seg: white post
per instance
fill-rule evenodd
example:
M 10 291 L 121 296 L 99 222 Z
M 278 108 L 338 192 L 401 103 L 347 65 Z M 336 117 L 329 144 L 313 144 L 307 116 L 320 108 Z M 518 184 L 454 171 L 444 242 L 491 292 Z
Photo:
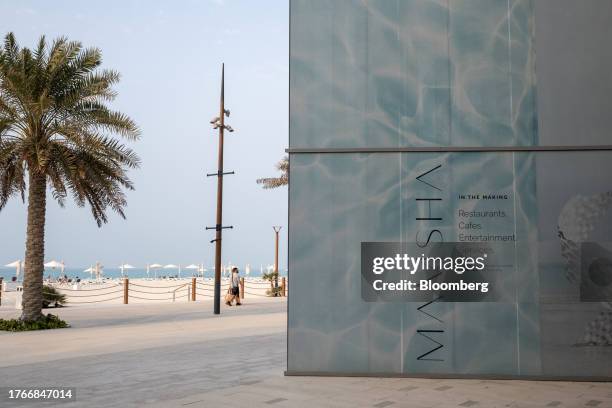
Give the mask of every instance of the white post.
M 22 308 L 22 298 L 23 292 L 21 291 L 17 291 L 15 296 L 16 300 L 15 308 L 18 310 L 21 310 Z

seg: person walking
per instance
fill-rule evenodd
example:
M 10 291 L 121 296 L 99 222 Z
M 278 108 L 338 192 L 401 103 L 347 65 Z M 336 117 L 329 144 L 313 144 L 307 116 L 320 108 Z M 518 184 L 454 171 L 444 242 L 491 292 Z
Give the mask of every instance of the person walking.
M 231 306 L 232 301 L 235 299 L 236 301 L 236 306 L 241 305 L 240 298 L 240 281 L 239 270 L 236 266 L 232 270 L 232 274 L 230 280 L 230 285 L 231 295 L 234 297 L 230 300 L 229 305 Z
M 238 268 L 235 267 L 233 268 L 232 269 L 232 295 L 234 295 L 234 299 L 236 299 L 236 306 L 240 306 L 241 305 L 240 300 L 240 271 L 239 273 Z

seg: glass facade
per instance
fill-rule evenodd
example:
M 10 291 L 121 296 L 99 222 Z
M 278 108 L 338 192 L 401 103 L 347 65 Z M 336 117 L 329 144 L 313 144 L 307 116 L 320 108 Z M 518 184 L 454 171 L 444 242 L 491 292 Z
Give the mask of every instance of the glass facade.
M 555 145 L 554 137 L 539 138 L 535 54 L 535 12 L 533 0 L 388 0 L 366 1 L 291 0 L 290 89 L 290 127 L 288 373 L 333 374 L 612 378 L 612 192 L 610 151 L 512 151 L 516 149 Z M 412 243 L 484 241 L 501 237 L 509 243 L 504 262 L 509 273 L 502 290 L 510 302 L 368 302 L 361 299 L 361 242 L 403 242 Z M 500 151 L 476 151 L 484 146 Z M 440 148 L 435 153 L 423 148 Z
M 532 4 L 530 0 L 466 0 L 440 1 L 416 0 L 342 1 L 293 1 L 291 5 L 291 109 L 290 142 L 292 148 L 434 146 L 509 146 L 538 144 L 534 101 L 535 84 Z

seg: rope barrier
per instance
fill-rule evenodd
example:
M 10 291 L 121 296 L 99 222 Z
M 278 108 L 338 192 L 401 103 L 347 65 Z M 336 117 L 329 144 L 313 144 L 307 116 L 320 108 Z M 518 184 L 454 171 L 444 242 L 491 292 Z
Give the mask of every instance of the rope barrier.
M 192 282 L 187 282 L 176 285 L 168 286 L 152 286 L 129 283 L 128 296 L 130 298 L 148 301 L 156 301 L 183 300 L 182 297 L 186 295 L 178 291 L 184 288 L 189 290 L 190 295 L 193 290 Z M 75 298 L 86 298 L 107 296 L 124 292 L 125 288 L 123 284 L 119 283 L 114 285 L 94 288 L 78 289 L 55 287 L 58 291 L 77 292 L 94 292 L 117 288 L 120 289 L 108 292 L 88 294 L 84 293 L 79 294 L 61 293 L 67 297 L 66 303 L 75 304 L 87 304 L 108 302 L 123 299 L 123 295 L 106 299 L 92 300 L 88 301 L 72 300 Z M 243 282 L 244 295 L 259 297 L 283 297 L 281 296 L 272 296 L 268 294 L 255 293 L 247 290 L 258 290 L 265 289 L 270 292 L 270 282 Z M 214 282 L 202 281 L 195 281 L 196 296 L 212 298 L 215 286 Z M 230 288 L 229 281 L 221 282 L 221 295 L 224 296 Z M 161 290 L 161 292 L 139 290 L 131 287 Z M 142 294 L 153 295 L 153 298 L 133 295 L 132 292 Z M 155 297 L 158 296 L 164 296 L 171 293 L 172 297 Z M 280 285 L 278 289 L 283 288 Z
M 65 288 L 57 286 L 51 286 L 58 290 L 67 291 L 81 292 L 90 291 L 95 291 L 109 289 L 119 286 L 120 285 L 111 285 L 113 286 L 109 286 L 91 289 L 75 289 Z
M 119 289 L 121 290 L 116 291 L 98 294 L 88 294 L 78 295 L 66 294 L 64 295 L 71 298 L 76 297 L 92 297 L 109 295 L 123 292 L 123 289 Z
M 97 303 L 108 302 L 116 300 L 123 299 L 123 296 L 106 299 L 90 301 L 75 301 L 69 300 L 65 303 L 76 304 L 86 304 Z M 161 301 L 174 300 L 177 299 L 173 297 L 161 298 L 147 298 L 131 295 L 129 295 L 129 298 L 150 301 Z M 199 292 L 196 292 L 196 296 L 205 297 L 211 298 L 215 296 Z M 258 297 L 273 297 L 275 296 L 262 295 L 246 292 L 245 294 Z
M 254 290 L 264 289 L 269 290 L 269 286 L 263 287 L 250 287 L 245 284 L 244 286 L 245 288 L 244 293 L 249 295 L 263 297 L 275 297 L 264 294 L 260 294 L 247 291 L 246 289 L 256 289 Z M 211 291 L 212 293 L 213 289 L 212 288 L 200 287 L 196 286 L 196 294 L 198 294 L 197 290 L 206 291 Z M 222 285 L 221 290 L 222 294 L 223 293 L 227 292 L 228 288 L 228 286 L 224 287 Z M 281 289 L 281 286 L 279 286 L 279 289 Z M 209 285 L 212 286 L 214 285 Z
M 201 287 L 202 289 L 207 290 L 213 290 L 208 288 L 214 288 L 214 285 L 208 285 L 204 287 Z M 219 287 L 227 289 L 230 286 L 223 286 L 223 285 Z
M 175 291 L 156 292 L 140 291 L 141 290 L 132 289 L 127 290 L 130 292 L 135 292 L 140 293 L 157 295 L 161 295 L 169 293 L 175 293 Z M 176 290 L 178 290 L 177 288 Z
M 79 304 L 94 303 L 98 303 L 115 300 L 122 299 L 123 299 L 123 296 L 119 296 L 119 297 L 112 298 L 110 299 L 106 299 L 94 301 L 79 301 L 77 302 L 69 301 L 66 303 Z
M 171 300 L 175 298 L 173 297 L 166 298 L 160 299 L 158 299 L 144 298 L 131 295 L 128 296 L 131 298 L 142 300 L 150 300 L 154 301 L 167 300 Z
M 208 283 L 200 282 L 196 282 L 196 284 L 206 286 L 214 286 L 214 283 Z M 229 282 L 221 282 L 221 285 L 228 285 Z
M 168 289 L 180 287 L 186 285 L 191 283 L 183 283 L 178 285 L 172 286 L 153 286 L 143 285 L 132 283 L 130 281 L 129 286 L 133 286 L 146 288 L 155 289 Z

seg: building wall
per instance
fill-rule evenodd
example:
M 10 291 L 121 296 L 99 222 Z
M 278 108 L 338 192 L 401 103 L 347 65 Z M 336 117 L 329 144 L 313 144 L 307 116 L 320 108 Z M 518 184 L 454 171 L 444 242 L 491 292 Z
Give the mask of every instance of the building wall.
M 564 116 L 566 127 L 551 123 L 580 103 L 561 100 L 567 91 L 558 83 L 572 73 L 569 63 L 555 71 L 555 60 L 571 59 L 571 53 L 555 53 L 542 64 L 536 55 L 560 46 L 560 17 L 546 10 L 558 2 L 522 0 L 388 0 L 366 1 L 292 0 L 290 36 L 290 169 L 288 373 L 539 376 L 612 376 L 612 350 L 603 346 L 611 333 L 606 298 L 612 263 L 591 261 L 610 258 L 612 230 L 607 211 L 612 201 L 609 152 L 457 152 L 406 152 L 400 148 L 522 147 L 581 143 L 571 120 Z M 502 216 L 479 220 L 481 235 L 515 235 L 516 239 L 503 255 L 511 282 L 503 287 L 504 302 L 367 302 L 361 298 L 360 252 L 362 242 L 458 242 L 468 232 L 460 226 L 459 211 L 498 211 Z M 606 115 L 598 121 L 587 121 L 592 112 L 582 114 L 591 143 L 605 143 Z M 601 67 L 573 65 L 581 82 L 592 85 L 595 71 L 609 87 Z M 587 99 L 584 109 L 606 103 L 584 85 L 571 85 Z M 590 41 L 600 41 L 608 31 L 602 18 L 592 29 Z M 467 194 L 496 194 L 506 198 L 496 200 L 460 199 Z M 365 149 L 354 153 L 320 152 L 329 148 Z M 593 276 L 602 284 L 588 292 L 583 285 Z M 575 23 L 568 11 L 563 26 Z M 607 3 L 589 0 L 595 5 L 607 10 Z M 373 152 L 377 148 L 399 148 L 390 152 Z
M 612 122 L 610 95 L 612 95 L 612 46 L 612 31 L 609 20 L 612 16 L 612 2 L 605 0 L 535 0 L 538 91 L 538 110 L 540 121 L 540 139 L 543 144 L 583 145 L 598 144 L 612 144 L 611 136 Z

